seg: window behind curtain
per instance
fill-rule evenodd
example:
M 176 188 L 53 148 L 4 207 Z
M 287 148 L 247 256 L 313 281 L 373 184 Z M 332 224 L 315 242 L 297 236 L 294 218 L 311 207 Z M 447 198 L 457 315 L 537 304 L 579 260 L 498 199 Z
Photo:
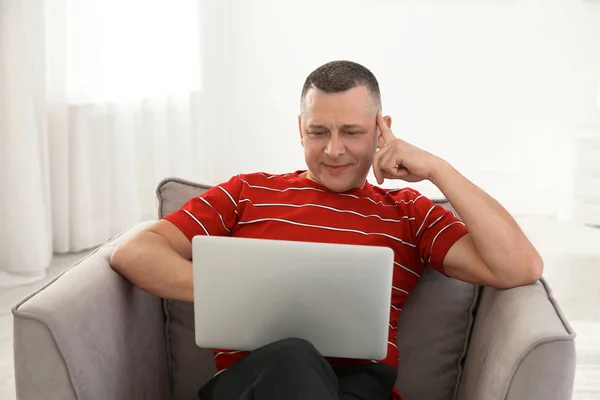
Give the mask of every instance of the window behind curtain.
M 66 16 L 66 84 L 68 103 L 90 103 L 132 101 L 169 95 L 187 93 L 200 89 L 200 57 L 198 0 L 65 0 L 67 5 Z

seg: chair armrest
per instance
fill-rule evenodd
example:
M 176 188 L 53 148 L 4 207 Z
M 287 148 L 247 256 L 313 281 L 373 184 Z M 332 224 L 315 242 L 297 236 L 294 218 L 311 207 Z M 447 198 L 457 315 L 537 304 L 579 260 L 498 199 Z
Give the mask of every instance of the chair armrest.
M 575 366 L 575 334 L 560 311 L 546 282 L 543 279 L 532 285 L 506 290 L 485 288 L 482 293 L 469 345 L 458 395 L 459 400 L 476 399 L 499 400 L 513 400 L 522 399 L 535 400 L 570 399 L 572 394 Z
M 169 397 L 169 384 L 163 311 L 160 299 L 138 289 L 110 268 L 109 259 L 117 244 L 153 222 L 149 221 L 138 225 L 102 246 L 16 306 L 13 310 L 14 322 L 14 342 L 15 376 L 18 400 L 40 399 L 152 399 L 164 399 Z

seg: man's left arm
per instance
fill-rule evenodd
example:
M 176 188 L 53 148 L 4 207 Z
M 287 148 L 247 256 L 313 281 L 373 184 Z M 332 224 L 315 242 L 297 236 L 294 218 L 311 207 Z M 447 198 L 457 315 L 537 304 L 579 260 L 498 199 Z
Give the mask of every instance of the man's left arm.
M 467 282 L 500 288 L 508 288 L 530 284 L 539 279 L 543 270 L 543 263 L 539 254 L 526 237 L 516 222 L 500 204 L 443 160 L 396 137 L 390 129 L 391 119 L 385 120 L 378 110 L 376 123 L 380 137 L 378 141 L 384 143 L 377 152 L 373 161 L 373 170 L 379 184 L 386 179 L 399 179 L 411 182 L 429 180 L 438 187 L 462 219 L 469 232 L 456 241 L 445 255 L 442 265 L 444 271 L 447 275 Z
M 445 161 L 439 159 L 437 165 L 433 169 L 429 180 L 438 187 L 462 219 L 469 231 L 450 248 L 443 261 L 444 272 L 449 276 L 474 283 L 501 288 L 508 288 L 531 284 L 540 278 L 543 270 L 543 263 L 539 254 L 527 238 L 511 215 L 494 199 L 470 181 Z

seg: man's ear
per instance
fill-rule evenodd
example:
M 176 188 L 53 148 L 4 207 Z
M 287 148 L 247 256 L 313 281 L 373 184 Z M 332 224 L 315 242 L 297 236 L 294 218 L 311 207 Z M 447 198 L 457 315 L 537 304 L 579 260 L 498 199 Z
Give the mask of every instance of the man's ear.
M 392 120 L 391 116 L 387 115 L 389 116 L 384 116 L 383 118 L 386 123 L 387 127 L 391 129 L 392 124 Z
M 304 140 L 304 138 L 302 134 L 302 116 L 300 115 L 298 115 L 298 127 L 301 143 L 302 146 L 304 146 L 303 138 Z
M 379 128 L 377 126 L 377 148 L 379 149 L 383 148 L 386 144 L 382 134 Z M 384 116 L 383 118 L 387 126 L 391 129 L 392 120 L 391 116 Z

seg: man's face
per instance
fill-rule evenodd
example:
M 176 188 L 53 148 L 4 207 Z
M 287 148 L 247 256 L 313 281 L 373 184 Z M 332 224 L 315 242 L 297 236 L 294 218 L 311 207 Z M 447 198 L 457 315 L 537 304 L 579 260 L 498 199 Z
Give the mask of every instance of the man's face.
M 377 107 L 371 98 L 367 88 L 362 85 L 341 93 L 324 93 L 311 88 L 305 96 L 303 111 L 299 118 L 299 129 L 308 170 L 307 177 L 335 192 L 340 192 L 363 187 L 377 148 L 384 145 L 376 123 Z M 386 123 L 390 126 L 391 118 L 385 117 Z

